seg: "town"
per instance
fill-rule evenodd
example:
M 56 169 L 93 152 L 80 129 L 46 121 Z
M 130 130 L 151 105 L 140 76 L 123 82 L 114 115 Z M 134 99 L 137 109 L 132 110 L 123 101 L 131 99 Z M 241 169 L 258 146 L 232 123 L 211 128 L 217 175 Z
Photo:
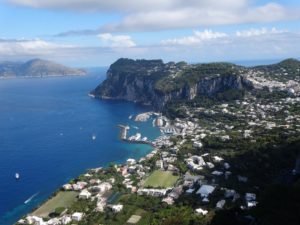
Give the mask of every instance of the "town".
M 193 105 L 186 104 L 178 106 L 180 116 L 173 119 L 154 113 L 138 115 L 136 119 L 142 123 L 154 117 L 154 124 L 160 128 L 162 135 L 151 143 L 154 147 L 153 151 L 140 159 L 128 159 L 124 165 L 112 165 L 107 168 L 100 168 L 92 169 L 62 187 L 54 197 L 49 200 L 52 206 L 45 204 L 29 215 L 18 221 L 18 224 L 52 225 L 61 224 L 88 224 L 88 221 L 98 221 L 103 224 L 148 224 L 151 217 L 147 211 L 154 207 L 166 209 L 173 206 L 188 205 L 194 217 L 201 221 L 208 221 L 217 212 L 225 208 L 237 206 L 241 211 L 245 212 L 244 220 L 253 221 L 254 217 L 247 214 L 249 210 L 256 207 L 259 202 L 257 197 L 263 187 L 264 180 L 259 180 L 259 175 L 253 173 L 251 165 L 247 168 L 248 163 L 234 161 L 235 156 L 242 153 L 234 149 L 243 148 L 244 145 L 257 146 L 259 139 L 270 133 L 275 134 L 279 131 L 291 137 L 299 137 L 300 127 L 300 117 L 299 113 L 300 97 L 285 96 L 270 99 L 249 94 L 241 100 L 228 101 L 221 104 Z M 73 197 L 70 204 L 67 200 L 61 205 L 57 203 L 60 198 L 67 198 Z M 129 140 L 142 140 L 139 133 L 138 137 L 132 136 Z M 274 170 L 271 165 L 265 171 Z M 144 201 L 152 202 L 149 207 Z M 300 171 L 295 168 L 294 173 L 299 173 Z

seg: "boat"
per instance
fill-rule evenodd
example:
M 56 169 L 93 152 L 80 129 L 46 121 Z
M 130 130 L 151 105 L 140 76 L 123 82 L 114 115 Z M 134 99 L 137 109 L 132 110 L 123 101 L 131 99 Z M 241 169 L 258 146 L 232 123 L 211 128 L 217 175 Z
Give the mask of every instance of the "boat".
M 19 173 L 15 173 L 15 179 L 17 179 L 17 181 L 20 177 Z
M 24 204 L 28 204 L 33 198 L 39 194 L 40 193 L 36 193 L 33 195 L 24 202 Z
M 132 119 L 133 115 L 131 115 L 130 114 L 129 119 Z
M 92 135 L 92 140 L 95 140 L 96 139 L 96 135 Z

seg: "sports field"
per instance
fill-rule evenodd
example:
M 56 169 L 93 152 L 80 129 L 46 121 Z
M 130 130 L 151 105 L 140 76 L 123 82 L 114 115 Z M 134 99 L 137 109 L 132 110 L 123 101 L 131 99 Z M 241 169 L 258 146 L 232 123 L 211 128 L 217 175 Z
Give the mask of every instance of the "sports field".
M 175 183 L 178 179 L 178 176 L 173 175 L 172 172 L 168 171 L 155 170 L 149 177 L 146 178 L 146 179 L 143 186 L 146 187 L 153 187 L 155 188 L 160 187 L 164 188 L 173 187 Z
M 62 191 L 57 194 L 57 195 L 50 199 L 46 202 L 40 207 L 35 211 L 32 214 L 36 216 L 42 217 L 46 217 L 57 208 L 61 207 L 65 207 L 66 208 L 72 205 L 73 202 L 76 201 L 78 193 L 73 191 L 63 192 Z

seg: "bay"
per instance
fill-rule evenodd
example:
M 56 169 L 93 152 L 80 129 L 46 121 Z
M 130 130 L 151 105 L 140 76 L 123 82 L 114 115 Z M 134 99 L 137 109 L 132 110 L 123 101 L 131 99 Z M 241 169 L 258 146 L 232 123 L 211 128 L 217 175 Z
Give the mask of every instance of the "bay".
M 159 135 L 159 129 L 152 127 L 152 120 L 145 123 L 130 121 L 129 116 L 150 110 L 148 108 L 127 102 L 117 101 L 105 101 L 94 99 L 88 96 L 89 91 L 96 87 L 105 77 L 106 67 L 84 77 L 69 77 L 14 79 L 0 80 L 0 225 L 12 224 L 45 200 L 57 189 L 63 184 L 82 173 L 89 168 L 106 166 L 111 162 L 122 163 L 128 158 L 139 158 L 150 152 L 152 148 L 147 145 L 132 144 L 122 142 L 118 139 L 119 131 L 118 124 L 126 124 L 133 127 L 137 126 L 139 130 L 133 128 L 129 129 L 132 134 L 139 132 L 153 140 Z M 19 181 L 14 178 L 16 171 L 21 175 Z M 23 203 L 33 195 L 33 199 L 28 203 Z

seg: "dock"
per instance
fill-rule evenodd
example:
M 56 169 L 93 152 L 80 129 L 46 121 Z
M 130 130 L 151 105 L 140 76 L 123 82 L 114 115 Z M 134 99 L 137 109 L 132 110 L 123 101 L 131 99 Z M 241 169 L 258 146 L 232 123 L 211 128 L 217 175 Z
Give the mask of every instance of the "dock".
M 129 140 L 127 137 L 127 132 L 130 128 L 131 127 L 119 124 L 118 127 L 121 129 L 120 134 L 119 136 L 121 140 L 126 142 L 140 144 L 146 144 L 150 145 L 154 147 L 154 145 L 151 141 L 139 140 Z
M 131 127 L 127 126 L 119 124 L 118 126 L 121 130 L 120 135 L 120 139 L 123 140 L 127 140 L 127 132 L 130 128 Z

